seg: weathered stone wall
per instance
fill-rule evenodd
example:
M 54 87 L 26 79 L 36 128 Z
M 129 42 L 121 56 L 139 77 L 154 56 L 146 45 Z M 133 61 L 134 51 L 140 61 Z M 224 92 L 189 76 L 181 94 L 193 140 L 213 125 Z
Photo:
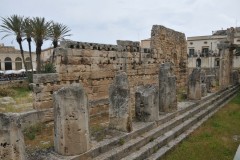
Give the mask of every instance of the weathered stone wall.
M 56 49 L 56 67 L 58 74 L 58 78 L 47 82 L 35 81 L 35 94 L 36 92 L 35 101 L 36 99 L 35 108 L 47 108 L 52 107 L 52 99 L 51 94 L 55 91 L 64 86 L 74 83 L 81 83 L 88 95 L 90 107 L 90 114 L 97 118 L 101 118 L 101 114 L 108 114 L 109 104 L 109 93 L 108 89 L 117 71 L 124 71 L 128 77 L 130 92 L 130 100 L 133 112 L 134 114 L 135 98 L 135 92 L 138 86 L 142 85 L 158 83 L 158 79 L 159 65 L 165 61 L 171 61 L 174 65 L 174 74 L 176 75 L 178 87 L 182 87 L 186 88 L 187 69 L 186 67 L 187 55 L 185 35 L 162 26 L 153 26 L 152 33 L 152 49 L 146 50 L 140 48 L 139 42 L 125 41 L 117 41 L 117 45 L 112 45 L 92 43 L 65 41 L 61 43 L 61 47 Z
M 153 58 L 157 60 L 156 61 L 160 63 L 163 62 L 170 62 L 174 65 L 173 70 L 174 68 L 174 75 L 176 75 L 178 87 L 182 87 L 186 86 L 187 80 L 187 66 L 186 68 L 187 62 L 187 45 L 185 35 L 184 33 L 174 31 L 174 30 L 158 25 L 154 25 L 152 29 L 151 36 L 151 47 L 153 55 Z

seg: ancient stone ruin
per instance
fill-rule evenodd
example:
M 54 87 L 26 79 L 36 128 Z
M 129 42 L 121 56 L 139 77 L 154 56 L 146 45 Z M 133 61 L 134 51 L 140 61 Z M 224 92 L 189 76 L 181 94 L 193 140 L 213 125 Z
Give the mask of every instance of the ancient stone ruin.
M 90 146 L 89 141 L 89 120 L 88 101 L 87 96 L 83 89 L 82 85 L 71 86 L 62 88 L 58 91 L 53 94 L 54 106 L 54 123 L 55 121 L 54 130 L 54 148 L 56 152 L 62 155 L 75 155 L 83 153 L 89 150 Z
M 189 76 L 188 85 L 188 98 L 194 100 L 200 100 L 202 95 L 201 88 L 202 81 L 201 80 L 201 69 L 197 68 L 195 68 Z
M 168 62 L 165 63 L 160 65 L 159 76 L 159 108 L 160 112 L 166 112 L 173 111 L 177 109 L 177 105 L 176 88 L 176 77 L 173 75 L 172 70 L 173 69 L 170 63 Z
M 15 114 L 2 114 L 1 112 L 0 117 L 0 159 L 3 160 L 24 160 L 26 159 L 25 152 L 25 147 L 24 138 L 21 130 L 21 126 L 19 118 L 19 115 Z
M 110 118 L 109 123 L 109 127 L 112 128 L 119 130 L 128 132 L 132 131 L 132 120 L 130 102 L 129 98 L 130 98 L 129 90 L 129 86 L 127 76 L 128 75 L 124 72 L 119 72 L 115 77 L 115 78 L 112 85 L 110 86 L 109 91 L 109 102 L 110 100 L 109 115 Z
M 54 152 L 49 154 L 50 159 L 54 157 L 71 160 L 80 159 L 153 159 L 164 152 L 160 147 L 170 148 L 183 139 L 195 129 L 195 125 L 199 125 L 206 120 L 205 116 L 213 113 L 225 100 L 230 98 L 237 92 L 239 79 L 237 71 L 223 70 L 231 65 L 231 56 L 224 53 L 231 48 L 232 44 L 224 44 L 221 52 L 223 56 L 220 63 L 222 67 L 219 76 L 221 88 L 228 87 L 224 90 L 215 91 L 211 89 L 217 81 L 216 76 L 198 68 L 189 73 L 186 65 L 187 59 L 186 39 L 184 34 L 162 26 L 154 25 L 151 32 L 150 48 L 141 48 L 140 42 L 118 40 L 116 45 L 68 41 L 61 42 L 61 46 L 56 49 L 56 67 L 57 73 L 34 75 L 33 82 L 34 100 L 34 107 L 40 115 L 41 119 L 54 120 Z M 1 143 L 0 150 L 6 158 L 24 159 L 25 151 L 18 120 L 13 116 L 3 115 L 0 123 Z M 92 128 L 95 124 L 102 128 L 96 135 L 104 136 L 98 143 L 92 134 Z M 188 90 L 188 98 L 178 102 L 177 96 L 182 91 Z M 235 85 L 230 87 L 230 81 Z M 89 128 L 92 121 L 94 125 Z M 50 117 L 53 112 L 55 117 Z M 15 139 L 10 137 L 14 135 Z
M 140 121 L 147 122 L 155 121 L 159 119 L 159 94 L 159 87 L 155 84 L 151 85 L 139 86 L 136 91 L 135 96 L 136 103 L 135 101 L 136 118 Z
M 35 100 L 34 107 L 38 109 L 42 109 L 51 108 L 53 103 L 51 95 L 56 91 L 62 87 L 70 85 L 73 83 L 81 83 L 83 86 L 89 98 L 90 120 L 96 121 L 103 116 L 109 116 L 109 84 L 112 84 L 115 74 L 119 71 L 124 71 L 127 75 L 129 84 L 131 109 L 134 114 L 135 112 L 135 91 L 139 85 L 158 84 L 159 65 L 164 62 L 171 61 L 173 73 L 176 77 L 177 90 L 180 88 L 187 88 L 187 65 L 186 67 L 187 57 L 186 38 L 184 34 L 165 27 L 164 26 L 154 25 L 152 29 L 151 48 L 141 48 L 139 42 L 129 41 L 122 41 L 118 40 L 116 45 L 69 41 L 62 41 L 59 48 L 56 49 L 56 69 L 57 71 L 51 80 L 46 78 L 46 82 L 41 81 L 45 78 L 39 78 L 43 75 L 36 76 L 34 83 Z

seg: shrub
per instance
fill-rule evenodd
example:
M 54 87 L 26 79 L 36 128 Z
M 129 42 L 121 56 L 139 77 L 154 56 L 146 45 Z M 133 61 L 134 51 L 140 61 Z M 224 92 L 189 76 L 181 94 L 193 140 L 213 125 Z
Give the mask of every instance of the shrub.
M 46 64 L 42 66 L 42 73 L 56 73 L 56 69 L 54 65 L 55 64 L 50 63 L 46 63 Z
M 25 136 L 26 137 L 30 140 L 34 140 L 36 136 L 36 135 L 41 133 L 45 126 L 43 123 L 38 123 L 29 127 L 25 128 L 23 132 Z

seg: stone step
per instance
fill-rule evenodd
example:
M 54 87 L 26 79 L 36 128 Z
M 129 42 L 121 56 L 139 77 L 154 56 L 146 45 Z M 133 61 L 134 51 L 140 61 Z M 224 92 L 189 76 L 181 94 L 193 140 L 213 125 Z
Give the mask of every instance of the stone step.
M 162 135 L 178 125 L 181 125 L 181 123 L 191 117 L 195 114 L 199 112 L 207 106 L 217 99 L 221 98 L 221 94 L 223 96 L 232 90 L 234 87 L 229 90 L 226 90 L 221 93 L 220 96 L 216 96 L 211 99 L 213 100 L 209 100 L 187 112 L 176 117 L 167 122 L 148 132 L 141 135 L 140 135 L 134 139 L 129 140 L 127 143 L 121 146 L 114 148 L 111 150 L 95 158 L 96 160 L 109 159 L 120 159 L 135 151 L 149 142 L 161 135 Z
M 235 95 L 236 91 L 237 90 L 233 90 L 233 91 L 229 93 L 223 97 L 219 98 L 218 97 L 219 101 L 214 102 L 214 103 L 203 110 L 199 112 L 192 117 L 182 123 L 151 142 L 142 147 L 137 151 L 133 153 L 122 159 L 123 160 L 130 160 L 128 159 L 135 160 L 140 160 L 148 158 L 148 160 L 158 159 L 170 149 L 182 140 L 195 129 L 197 125 L 198 126 L 211 115 L 216 112 L 216 110 L 225 104 L 224 102 Z
M 149 122 L 147 123 L 142 127 L 135 129 L 131 132 L 129 133 L 125 133 L 124 135 L 111 139 L 107 141 L 103 141 L 99 143 L 90 150 L 87 152 L 83 154 L 71 157 L 72 158 L 68 157 L 68 158 L 74 160 L 76 159 L 83 160 L 90 158 L 90 159 L 99 156 L 100 154 L 104 154 L 106 152 L 119 146 L 119 141 L 122 141 L 127 142 L 132 139 L 136 138 L 136 137 L 145 133 L 157 127 L 158 126 L 170 121 L 170 120 L 174 118 L 178 115 L 184 114 L 186 112 L 192 109 L 198 105 L 211 99 L 215 97 L 220 94 L 224 93 L 230 90 L 235 88 L 235 86 L 232 86 L 227 89 L 214 93 L 211 94 L 206 97 L 203 97 L 202 100 L 196 101 L 190 105 L 184 108 L 182 108 L 173 113 L 169 113 L 163 116 L 156 122 Z

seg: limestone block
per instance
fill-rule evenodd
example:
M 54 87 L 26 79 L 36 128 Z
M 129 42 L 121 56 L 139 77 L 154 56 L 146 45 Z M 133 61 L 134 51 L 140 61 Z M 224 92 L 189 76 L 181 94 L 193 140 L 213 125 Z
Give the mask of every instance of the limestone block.
M 162 112 L 169 112 L 173 111 L 177 109 L 177 105 L 176 86 L 176 78 L 173 74 L 172 71 L 171 64 L 167 62 L 167 63 L 162 64 L 160 65 L 159 76 L 159 111 Z
M 239 74 L 237 70 L 233 71 L 232 70 L 231 77 L 231 84 L 234 85 L 239 84 Z
M 207 96 L 207 88 L 205 83 L 202 83 L 201 86 L 201 96 L 203 97 Z
M 18 114 L 4 114 L 0 113 L 0 159 L 3 160 L 26 160 L 24 138 L 21 130 L 21 126 Z
M 127 75 L 125 72 L 118 72 L 116 75 L 112 85 L 110 85 L 109 92 L 109 102 L 110 100 L 109 114 L 110 118 L 109 127 L 112 128 L 123 131 L 127 132 L 131 132 L 132 130 L 132 121 L 130 104 L 130 96 L 128 80 Z
M 89 138 L 89 118 L 88 103 L 88 99 L 86 94 L 81 85 L 74 86 L 64 87 L 53 94 L 54 104 L 54 120 L 55 124 L 54 129 L 54 147 L 56 152 L 62 155 L 76 155 L 84 153 L 90 149 Z
M 214 75 L 210 75 L 206 76 L 206 84 L 207 92 L 210 93 L 212 92 L 213 83 Z
M 158 89 L 159 89 L 157 85 L 148 85 L 144 86 L 138 86 L 135 95 L 135 106 L 136 118 L 141 121 L 148 122 L 155 121 L 159 119 L 159 102 Z
M 33 104 L 33 108 L 36 109 L 43 109 L 52 108 L 53 106 L 53 101 L 51 100 L 47 100 L 49 101 L 35 101 Z
M 194 100 L 200 100 L 201 98 L 202 93 L 201 92 L 201 69 L 197 68 L 194 68 L 192 72 L 189 76 L 188 85 L 188 98 Z
M 1 98 L 0 99 L 0 106 L 3 105 L 16 104 L 16 101 L 11 97 L 3 97 Z
M 97 72 L 91 72 L 91 78 L 93 79 L 97 79 L 109 77 L 114 77 L 114 72 L 110 71 L 99 71 Z
M 47 83 L 60 81 L 60 79 L 58 73 L 48 73 L 46 74 L 33 74 L 33 83 L 38 84 L 43 83 Z

